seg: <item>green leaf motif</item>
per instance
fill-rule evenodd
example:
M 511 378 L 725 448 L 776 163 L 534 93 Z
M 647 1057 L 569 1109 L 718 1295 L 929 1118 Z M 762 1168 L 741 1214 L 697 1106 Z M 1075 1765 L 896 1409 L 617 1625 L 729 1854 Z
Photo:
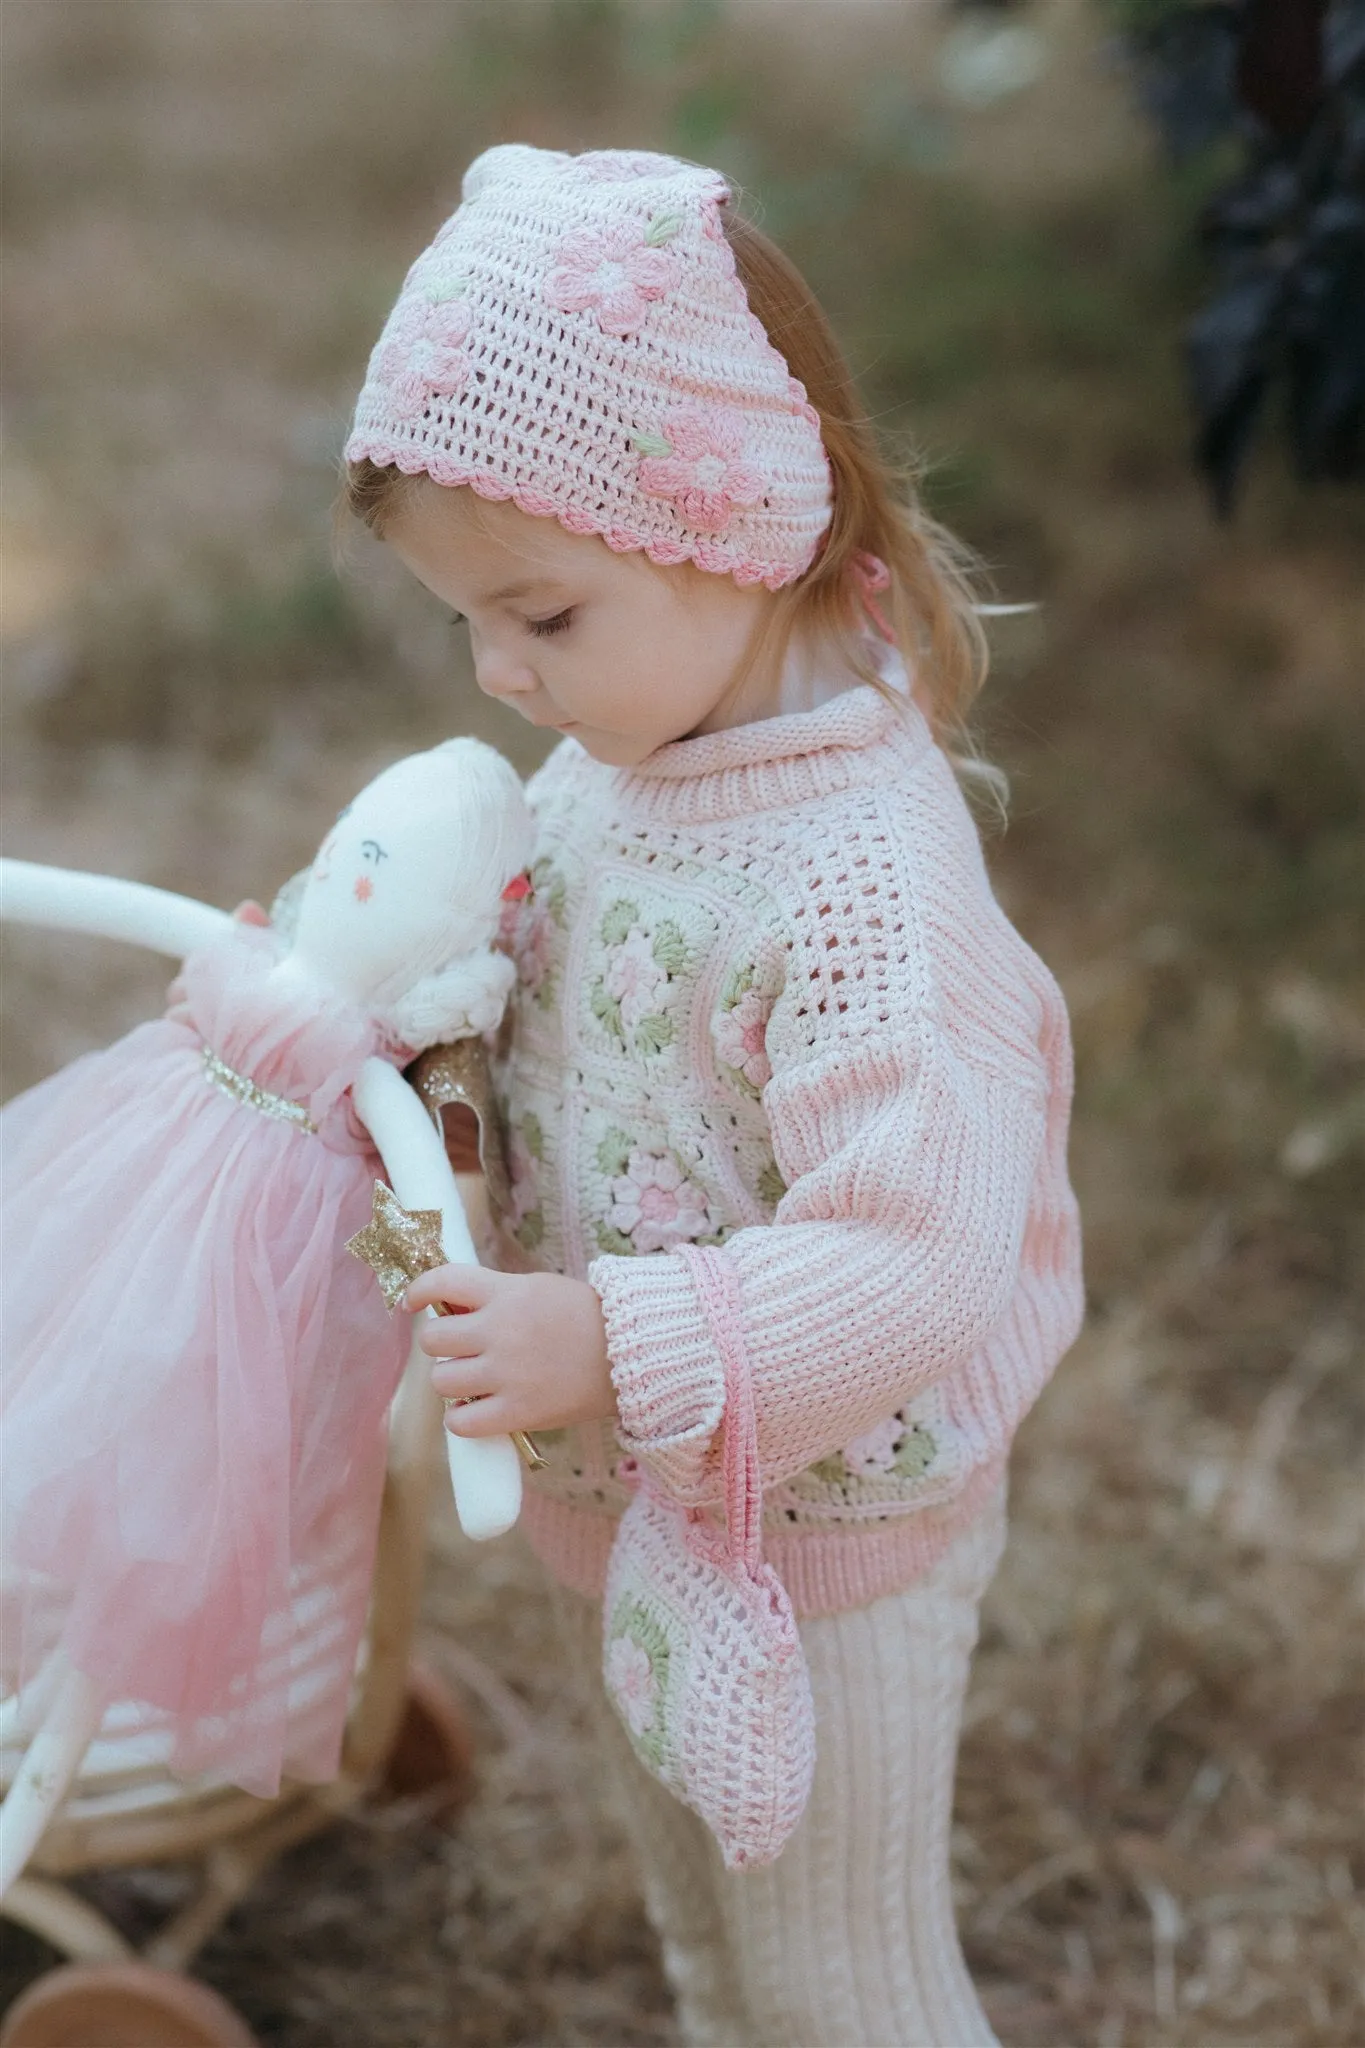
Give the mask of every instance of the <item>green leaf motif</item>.
M 636 1029 L 634 1036 L 635 1049 L 643 1056 L 655 1055 L 674 1042 L 676 1034 L 674 1020 L 667 1015 L 657 1014 L 642 1019 Z
M 596 1162 L 600 1171 L 607 1177 L 613 1179 L 623 1175 L 626 1171 L 631 1153 L 634 1148 L 630 1137 L 619 1129 L 613 1127 L 606 1132 L 596 1148 Z
M 937 1455 L 937 1445 L 931 1432 L 920 1424 L 914 1424 L 895 1452 L 892 1468 L 899 1476 L 912 1478 L 921 1476 L 933 1463 Z
M 848 1476 L 848 1469 L 841 1452 L 834 1452 L 816 1462 L 808 1468 L 812 1476 L 827 1484 L 840 1485 L 846 1483 Z
M 721 1001 L 723 1010 L 728 1012 L 737 1006 L 747 992 L 754 986 L 756 979 L 756 971 L 752 965 L 744 965 L 734 971 L 728 979 L 722 992 Z
M 538 1117 L 532 1112 L 527 1112 L 520 1120 L 520 1129 L 528 1150 L 537 1161 L 543 1163 L 545 1158 L 543 1128 Z
M 683 971 L 687 963 L 688 951 L 683 932 L 673 920 L 664 920 L 658 925 L 651 942 L 653 960 L 670 975 L 676 975 Z
M 635 1247 L 631 1239 L 600 1220 L 595 1227 L 595 1236 L 599 1248 L 603 1253 L 611 1255 L 630 1256 L 635 1254 Z
M 643 456 L 658 459 L 668 458 L 674 453 L 670 442 L 662 435 L 653 431 L 633 434 L 631 440 L 633 448 Z
M 684 217 L 680 212 L 663 212 L 653 216 L 648 224 L 645 235 L 646 245 L 653 247 L 663 246 L 675 237 L 683 225 Z
M 624 943 L 632 927 L 639 922 L 640 914 L 636 904 L 626 899 L 619 899 L 608 907 L 601 924 L 601 936 L 604 943 L 613 946 Z
M 515 1236 L 525 1250 L 535 1251 L 543 1241 L 545 1229 L 543 1212 L 539 1207 L 527 1213 L 515 1230 Z
M 555 923 L 561 927 L 565 924 L 566 885 L 564 879 L 554 868 L 548 856 L 542 856 L 533 864 L 532 877 L 534 900 L 544 906 Z
M 787 1186 L 775 1162 L 770 1162 L 760 1172 L 757 1182 L 757 1192 L 761 1201 L 775 1208 L 787 1191 Z
M 622 1023 L 619 1001 L 610 995 L 602 982 L 598 981 L 592 985 L 590 1004 L 592 1012 L 609 1032 L 613 1034 L 621 1044 L 625 1044 L 625 1035 Z

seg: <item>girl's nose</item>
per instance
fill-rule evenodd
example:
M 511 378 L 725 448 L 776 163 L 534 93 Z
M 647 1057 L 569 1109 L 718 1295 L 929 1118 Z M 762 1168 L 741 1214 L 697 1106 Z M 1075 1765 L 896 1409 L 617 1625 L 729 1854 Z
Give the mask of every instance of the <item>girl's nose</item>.
M 475 652 L 475 673 L 478 686 L 485 694 L 498 699 L 510 699 L 534 693 L 539 686 L 534 671 L 486 645 Z

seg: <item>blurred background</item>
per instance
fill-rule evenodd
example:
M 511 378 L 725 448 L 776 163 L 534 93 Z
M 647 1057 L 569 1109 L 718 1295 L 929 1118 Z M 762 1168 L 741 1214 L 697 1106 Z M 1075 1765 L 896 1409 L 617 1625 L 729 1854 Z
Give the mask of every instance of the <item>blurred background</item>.
M 1065 985 L 1078 1047 L 1073 1172 L 1086 1218 L 1090 1322 L 1019 1441 L 1011 1551 L 991 1596 L 969 1702 L 954 1848 L 964 1943 L 996 2027 L 1012 2048 L 1303 2048 L 1361 2040 L 1365 1864 L 1359 1830 L 1362 1556 L 1360 1313 L 1365 1172 L 1365 973 L 1361 953 L 1365 500 L 1346 484 L 1299 482 L 1274 430 L 1249 451 L 1233 519 L 1220 523 L 1192 466 L 1180 338 L 1206 290 L 1196 222 L 1228 160 L 1215 147 L 1172 167 L 1142 111 L 1116 13 L 1097 0 L 1037 0 L 1010 8 L 804 0 L 373 0 L 4 0 L 4 850 L 135 877 L 231 904 L 272 890 L 309 855 L 339 803 L 387 758 L 471 730 L 532 767 L 535 735 L 479 698 L 446 616 L 362 535 L 339 570 L 330 550 L 336 460 L 367 355 L 408 264 L 456 202 L 463 165 L 490 142 L 667 148 L 724 168 L 829 306 L 882 430 L 924 458 L 931 506 L 983 554 L 998 598 L 1039 608 L 999 624 L 979 730 L 1014 784 L 1011 824 L 986 847 L 1001 902 Z M 674 2039 L 655 1946 L 556 1669 L 536 1570 L 516 1540 L 472 1551 L 439 1490 L 422 1650 L 465 1701 L 481 1742 L 479 1792 L 454 1824 L 403 1807 L 355 1819 L 287 1858 L 229 1922 L 200 1968 L 277 2048 L 666 2044 Z M 14 932 L 3 942 L 6 1092 L 158 1010 L 165 970 L 119 948 Z M 173 1871 L 101 1888 L 131 1926 L 176 1896 Z M 33 1938 L 8 1940 L 4 1998 L 53 1960 Z

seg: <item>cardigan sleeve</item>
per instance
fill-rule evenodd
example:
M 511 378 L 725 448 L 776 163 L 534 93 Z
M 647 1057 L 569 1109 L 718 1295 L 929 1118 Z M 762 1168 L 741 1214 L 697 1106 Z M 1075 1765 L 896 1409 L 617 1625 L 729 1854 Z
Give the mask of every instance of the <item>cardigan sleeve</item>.
M 778 1013 L 797 996 L 779 998 L 767 1037 L 773 1074 L 762 1097 L 777 1161 L 788 1187 L 771 1224 L 742 1228 L 718 1254 L 733 1263 L 754 1393 L 764 1484 L 778 1484 L 875 1425 L 975 1351 L 1005 1315 L 1014 1293 L 1047 1118 L 1046 1072 L 1036 1047 L 1020 1047 L 1017 1063 L 971 1058 L 945 1029 L 920 977 L 909 977 L 913 992 L 874 1015 L 836 999 L 800 1002 L 798 1030 Z M 722 1356 L 684 1260 L 666 1253 L 639 1258 L 610 1255 L 592 1262 L 588 1276 L 602 1300 L 623 1445 L 646 1463 L 661 1488 L 690 1503 L 713 1499 L 720 1483 L 715 1438 L 725 1405 Z

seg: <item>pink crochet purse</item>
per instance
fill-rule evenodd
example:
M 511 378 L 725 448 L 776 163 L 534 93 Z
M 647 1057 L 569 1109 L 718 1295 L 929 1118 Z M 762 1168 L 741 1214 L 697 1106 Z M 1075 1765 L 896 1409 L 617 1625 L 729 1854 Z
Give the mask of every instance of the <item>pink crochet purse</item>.
M 725 1363 L 724 1457 L 725 1530 L 660 1493 L 633 1463 L 624 1474 L 636 1489 L 616 1534 L 605 1590 L 604 1679 L 641 1763 L 712 1828 L 728 1867 L 741 1869 L 772 1862 L 801 1817 L 809 1794 L 815 1758 L 814 1715 L 809 1676 L 790 1599 L 772 1568 L 761 1561 L 762 1502 L 753 1397 L 741 1328 L 736 1280 L 728 1261 L 712 1252 L 679 1247 L 693 1274 Z

